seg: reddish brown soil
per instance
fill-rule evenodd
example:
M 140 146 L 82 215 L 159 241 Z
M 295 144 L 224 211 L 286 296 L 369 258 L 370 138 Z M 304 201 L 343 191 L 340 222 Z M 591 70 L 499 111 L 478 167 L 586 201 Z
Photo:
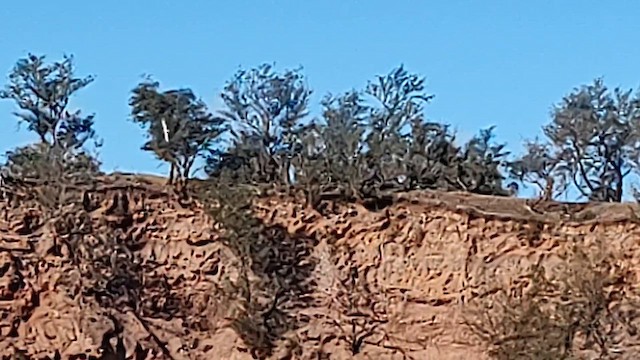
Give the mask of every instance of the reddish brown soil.
M 555 263 L 570 239 L 579 239 L 587 250 L 604 240 L 633 276 L 640 268 L 638 206 L 626 204 L 527 204 L 526 200 L 451 193 L 415 192 L 396 195 L 390 206 L 375 212 L 356 204 L 338 204 L 324 215 L 284 196 L 258 198 L 254 214 L 272 229 L 265 236 L 280 236 L 287 247 L 277 251 L 296 249 L 292 273 L 281 276 L 299 288 L 294 295 L 284 296 L 278 307 L 296 322 L 275 341 L 271 359 L 483 359 L 487 350 L 461 324 L 465 306 L 476 298 L 486 296 L 487 283 L 502 284 L 503 289 L 517 288 L 519 275 L 532 263 Z M 162 185 L 163 180 L 151 177 L 111 176 L 100 180 L 98 186 L 85 191 L 87 204 L 81 210 L 46 218 L 38 203 L 5 196 L 0 204 L 0 353 L 34 359 L 91 357 L 109 359 L 252 359 L 247 343 L 228 324 L 252 304 L 220 295 L 240 281 L 238 254 L 219 240 L 220 228 L 197 202 L 183 203 Z M 138 286 L 119 281 L 127 266 L 139 270 Z M 635 351 L 637 344 L 623 341 L 626 351 Z M 65 222 L 77 232 L 72 234 L 62 229 Z M 110 246 L 130 244 L 115 253 Z M 256 281 L 257 274 L 249 272 L 247 281 Z M 103 295 L 94 289 L 106 289 Z

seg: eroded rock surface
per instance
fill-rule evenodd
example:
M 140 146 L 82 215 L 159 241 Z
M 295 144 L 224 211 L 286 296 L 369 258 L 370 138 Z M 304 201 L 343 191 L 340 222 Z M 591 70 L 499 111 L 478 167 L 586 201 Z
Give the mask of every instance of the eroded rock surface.
M 542 210 L 529 208 L 524 200 L 426 192 L 401 194 L 383 209 L 373 211 L 356 204 L 324 204 L 322 209 L 311 209 L 300 202 L 278 195 L 256 200 L 255 213 L 267 229 L 255 240 L 276 244 L 248 266 L 235 250 L 220 240 L 222 229 L 196 201 L 186 202 L 156 183 L 141 180 L 105 178 L 83 194 L 81 206 L 51 216 L 35 203 L 5 196 L 0 206 L 0 353 L 34 359 L 60 358 L 149 359 L 451 359 L 484 358 L 486 350 L 462 324 L 466 305 L 479 298 L 488 297 L 497 290 L 520 291 L 527 286 L 524 274 L 532 264 L 541 264 L 552 273 L 571 242 L 595 253 L 604 240 L 615 255 L 626 281 L 609 286 L 611 294 L 632 294 L 638 281 L 640 228 L 635 215 L 638 209 L 629 205 L 552 205 Z M 640 353 L 638 338 L 622 335 L 617 344 L 627 354 Z M 258 313 L 263 331 L 253 331 L 249 314 Z M 272 344 L 272 352 L 252 349 L 249 344 Z

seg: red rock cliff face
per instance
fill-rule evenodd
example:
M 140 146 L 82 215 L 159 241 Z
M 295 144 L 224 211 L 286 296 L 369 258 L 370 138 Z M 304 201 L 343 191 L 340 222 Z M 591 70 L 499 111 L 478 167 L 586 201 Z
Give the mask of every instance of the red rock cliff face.
M 382 210 L 372 211 L 355 204 L 334 205 L 321 213 L 283 196 L 257 199 L 254 213 L 267 229 L 254 241 L 277 244 L 257 255 L 250 264 L 218 237 L 223 231 L 197 202 L 181 203 L 177 196 L 144 179 L 117 179 L 112 177 L 101 180 L 96 188 L 85 191 L 82 206 L 48 215 L 34 202 L 3 198 L 0 231 L 0 353 L 28 358 L 183 359 L 449 359 L 488 358 L 487 344 L 476 340 L 468 326 L 470 305 L 504 290 L 508 293 L 523 291 L 529 286 L 526 274 L 531 265 L 539 264 L 549 272 L 557 271 L 571 245 L 579 244 L 586 252 L 599 253 L 603 241 L 615 258 L 617 272 L 624 275 L 624 281 L 606 284 L 612 310 L 635 292 L 639 231 L 635 208 L 628 205 L 557 205 L 541 210 L 528 208 L 523 200 L 421 192 L 399 195 Z M 638 340 L 628 328 L 616 335 L 615 353 L 621 356 L 639 354 Z M 272 344 L 272 351 L 252 351 L 250 344 Z M 589 355 L 576 336 L 576 353 Z

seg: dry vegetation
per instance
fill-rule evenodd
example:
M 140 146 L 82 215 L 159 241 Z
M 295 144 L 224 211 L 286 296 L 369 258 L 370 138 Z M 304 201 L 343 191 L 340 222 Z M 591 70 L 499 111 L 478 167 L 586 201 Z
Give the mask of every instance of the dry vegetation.
M 575 241 L 568 248 L 555 270 L 549 271 L 537 263 L 517 278 L 520 285 L 508 292 L 490 283 L 497 292 L 478 301 L 471 301 L 466 310 L 466 324 L 481 343 L 487 347 L 491 356 L 497 359 L 625 359 L 635 358 L 636 350 L 630 351 L 625 342 L 636 343 L 638 338 L 637 292 L 636 287 L 632 280 L 633 272 L 627 265 L 619 262 L 620 254 L 614 255 L 604 248 L 592 253 L 581 250 L 581 241 Z
M 609 92 L 600 80 L 572 92 L 555 109 L 552 122 L 544 128 L 548 141 L 530 141 L 524 157 L 511 157 L 503 144 L 495 143 L 492 127 L 460 146 L 447 125 L 424 120 L 423 107 L 434 98 L 424 92 L 424 80 L 400 67 L 368 84 L 364 90 L 324 98 L 321 119 L 307 122 L 310 92 L 299 70 L 277 73 L 267 64 L 235 75 L 221 93 L 226 108 L 215 116 L 189 89 L 160 91 L 159 83 L 147 79 L 133 89 L 130 101 L 132 119 L 148 132 L 143 148 L 171 166 L 170 180 L 118 174 L 104 175 L 86 143 L 97 138 L 92 128 L 94 116 L 68 110 L 70 96 L 92 83 L 93 77 L 75 78 L 72 58 L 46 65 L 44 57 L 30 56 L 17 63 L 0 98 L 13 100 L 19 109 L 15 115 L 37 135 L 40 142 L 8 152 L 2 169 L 0 239 L 0 350 L 5 358 L 186 359 L 368 359 L 488 358 L 503 359 L 628 359 L 639 353 L 636 245 L 640 234 L 636 205 L 621 204 L 624 179 L 636 168 L 640 104 L 626 91 Z M 571 186 L 593 203 L 561 204 L 552 200 Z M 537 200 L 516 199 L 518 184 L 535 184 L 542 192 Z M 204 158 L 207 179 L 190 181 L 197 159 Z M 220 143 L 223 132 L 231 135 L 228 144 Z
M 38 192 L 22 190 L 14 185 L 5 187 L 3 241 L 5 268 L 2 278 L 2 345 L 12 353 L 22 353 L 29 358 L 70 357 L 83 353 L 98 358 L 218 358 L 316 359 L 321 358 L 459 358 L 472 355 L 501 359 L 621 359 L 634 357 L 638 350 L 637 291 L 633 248 L 640 230 L 628 212 L 637 208 L 589 205 L 581 211 L 609 209 L 607 217 L 558 223 L 551 212 L 541 219 L 528 212 L 525 200 L 418 192 L 394 195 L 385 209 L 375 211 L 348 201 L 324 200 L 315 209 L 305 204 L 304 194 L 290 195 L 271 189 L 193 182 L 192 187 L 209 200 L 207 209 L 159 181 L 132 176 L 100 177 L 90 186 L 67 187 L 67 204 L 54 212 L 40 203 Z M 57 334 L 47 332 L 51 325 L 60 329 Z M 53 309 L 62 315 L 51 318 Z

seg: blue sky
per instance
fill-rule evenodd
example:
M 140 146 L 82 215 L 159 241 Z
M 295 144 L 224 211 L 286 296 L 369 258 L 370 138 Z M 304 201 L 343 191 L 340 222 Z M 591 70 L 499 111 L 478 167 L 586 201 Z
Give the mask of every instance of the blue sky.
M 7 75 L 17 59 L 30 52 L 47 55 L 50 60 L 59 60 L 64 53 L 75 55 L 78 75 L 94 74 L 97 80 L 75 98 L 74 106 L 96 113 L 96 127 L 105 144 L 100 153 L 105 169 L 154 173 L 164 172 L 151 155 L 138 150 L 144 139 L 141 130 L 128 120 L 128 96 L 143 74 L 151 74 L 165 87 L 191 87 L 214 109 L 219 106 L 218 93 L 225 82 L 241 67 L 252 67 L 265 62 L 275 62 L 277 69 L 303 66 L 316 102 L 329 91 L 336 93 L 364 86 L 368 80 L 403 63 L 409 71 L 426 76 L 428 91 L 437 96 L 426 109 L 429 119 L 451 123 L 465 138 L 488 125 L 496 125 L 499 139 L 507 142 L 512 149 L 519 150 L 522 139 L 537 135 L 548 118 L 550 106 L 575 87 L 602 75 L 611 87 L 638 88 L 640 49 L 636 44 L 640 33 L 640 1 L 595 1 L 591 0 L 483 1 L 280 0 L 190 1 L 32 1 L 6 1 L 0 9 L 0 71 Z M 12 103 L 0 102 L 3 129 L 0 133 L 0 151 L 31 142 L 35 138 L 24 130 L 17 132 Z

